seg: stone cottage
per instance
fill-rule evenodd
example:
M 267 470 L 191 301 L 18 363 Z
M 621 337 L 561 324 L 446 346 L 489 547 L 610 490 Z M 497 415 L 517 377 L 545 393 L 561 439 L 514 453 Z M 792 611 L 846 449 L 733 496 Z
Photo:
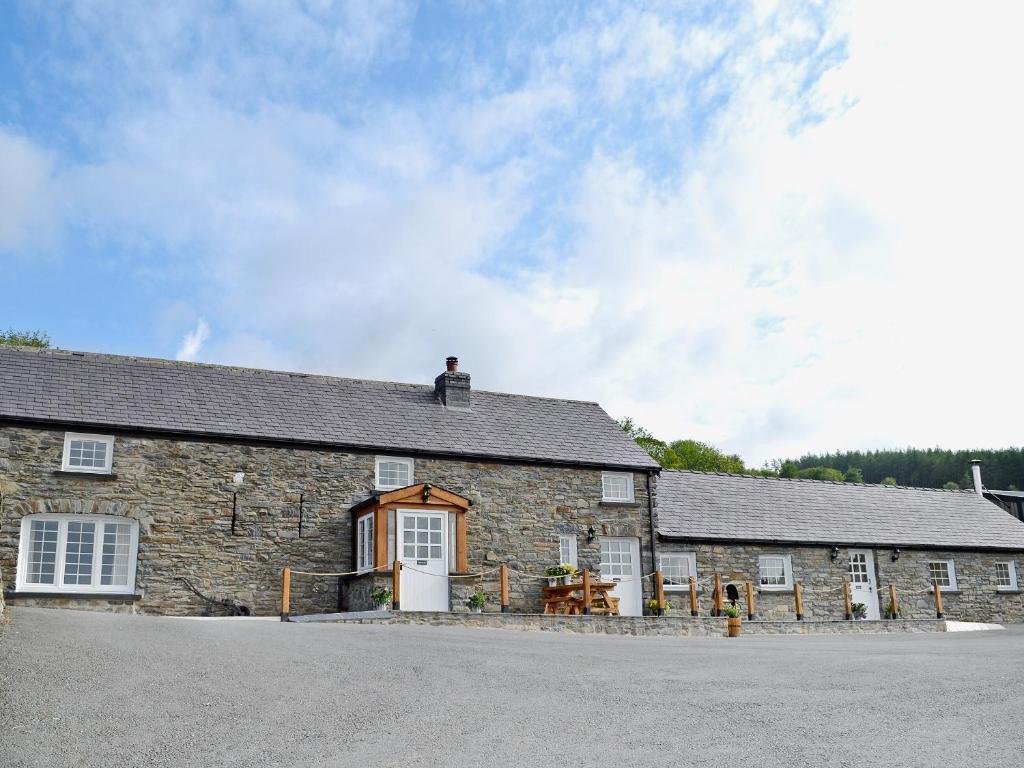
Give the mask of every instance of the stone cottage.
M 296 577 L 292 584 L 293 613 L 367 607 L 369 582 L 398 556 L 415 567 L 402 570 L 403 609 L 460 610 L 475 581 L 451 578 L 507 564 L 512 567 L 511 608 L 539 611 L 542 581 L 526 577 L 564 560 L 618 579 L 622 613 L 639 614 L 651 584 L 632 577 L 654 570 L 651 527 L 657 466 L 596 403 L 477 391 L 453 357 L 432 385 L 402 384 L 57 350 L 0 347 L 0 562 L 8 603 L 103 608 L 167 614 L 198 614 L 210 605 L 269 616 L 279 611 L 281 568 L 332 574 L 359 570 L 365 577 Z
M 939 584 L 944 611 L 949 618 L 983 621 L 1024 621 L 1024 605 L 1017 575 L 1024 558 L 1024 525 L 974 491 L 957 491 L 665 470 L 659 479 L 656 517 L 657 551 L 669 602 L 676 611 L 689 611 L 689 577 L 694 574 L 701 584 L 702 609 L 710 606 L 710 579 L 717 571 L 725 584 L 736 584 L 743 603 L 746 582 L 755 584 L 755 611 L 764 618 L 795 618 L 794 583 L 802 584 L 803 614 L 810 619 L 845 619 L 843 581 L 849 579 L 853 602 L 865 605 L 868 618 L 879 618 L 887 608 L 889 584 L 895 584 L 901 614 L 908 619 L 935 616 L 933 584 Z

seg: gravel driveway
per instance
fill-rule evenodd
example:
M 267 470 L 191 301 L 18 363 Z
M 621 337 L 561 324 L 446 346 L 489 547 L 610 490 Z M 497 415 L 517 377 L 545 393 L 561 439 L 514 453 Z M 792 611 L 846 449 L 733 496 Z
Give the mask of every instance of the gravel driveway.
M 708 638 L 640 638 L 402 626 L 291 624 L 257 620 L 194 620 L 16 608 L 0 624 L 0 766 L 302 766 L 748 766 L 1019 766 L 1024 756 L 1024 629 L 943 635 Z

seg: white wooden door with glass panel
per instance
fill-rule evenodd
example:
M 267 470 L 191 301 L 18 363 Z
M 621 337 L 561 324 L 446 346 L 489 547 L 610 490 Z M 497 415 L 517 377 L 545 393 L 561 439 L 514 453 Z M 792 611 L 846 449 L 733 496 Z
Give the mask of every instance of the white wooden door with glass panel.
M 880 618 L 879 602 L 875 577 L 875 570 L 873 552 L 869 550 L 849 550 L 849 571 L 851 598 L 852 603 L 863 603 L 867 610 L 867 618 L 876 620 Z
M 448 536 L 447 512 L 398 510 L 399 558 L 402 562 L 400 604 L 401 610 L 418 611 L 449 611 Z
M 600 542 L 601 561 L 600 568 L 602 581 L 618 582 L 611 594 L 619 599 L 619 615 L 642 615 L 642 588 L 639 552 L 639 540 L 635 538 L 621 538 L 601 537 Z

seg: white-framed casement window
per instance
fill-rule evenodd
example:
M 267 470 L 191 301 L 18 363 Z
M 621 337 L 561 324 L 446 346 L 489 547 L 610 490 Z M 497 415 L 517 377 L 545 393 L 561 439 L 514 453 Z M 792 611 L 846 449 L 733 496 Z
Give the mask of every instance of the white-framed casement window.
M 623 472 L 602 472 L 602 500 L 613 502 L 634 502 L 633 473 Z
M 682 553 L 664 553 L 659 555 L 659 566 L 662 576 L 665 590 L 689 590 L 690 576 L 696 576 L 696 552 L 684 552 Z
M 375 488 L 379 490 L 392 490 L 405 487 L 413 484 L 413 458 L 402 458 L 378 456 L 375 463 Z
M 32 592 L 92 593 L 129 593 L 134 591 L 138 540 L 138 522 L 121 517 L 54 514 L 29 515 L 22 519 L 16 585 L 17 590 Z
M 954 561 L 952 560 L 938 560 L 928 562 L 929 576 L 931 584 L 938 584 L 941 591 L 957 591 L 957 584 Z
M 996 581 L 997 589 L 1001 591 L 1014 591 L 1018 590 L 1018 582 L 1015 564 L 1015 561 L 995 562 Z
M 574 567 L 578 567 L 578 550 L 577 537 L 573 535 L 561 535 L 559 538 L 559 563 L 572 565 Z
M 111 473 L 114 436 L 73 433 L 65 433 L 62 464 L 62 470 L 67 471 L 106 474 Z
M 356 525 L 357 549 L 357 570 L 364 571 L 373 569 L 375 565 L 374 558 L 374 514 L 370 513 L 358 518 Z
M 759 580 L 760 590 L 789 590 L 793 588 L 792 555 L 761 555 L 758 559 Z

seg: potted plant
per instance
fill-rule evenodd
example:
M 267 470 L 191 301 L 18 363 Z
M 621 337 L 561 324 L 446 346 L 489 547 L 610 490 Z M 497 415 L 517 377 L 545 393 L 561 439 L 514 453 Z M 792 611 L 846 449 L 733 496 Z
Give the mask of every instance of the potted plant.
M 484 607 L 487 601 L 486 593 L 479 589 L 466 600 L 471 613 L 482 613 Z
M 853 603 L 851 607 L 853 618 L 859 620 L 867 619 L 867 608 L 865 604 L 857 602 L 859 603 Z
M 575 567 L 568 564 L 560 564 L 546 568 L 545 574 L 548 578 L 548 582 L 549 586 L 557 586 L 560 584 L 568 584 L 571 580 L 572 576 L 576 571 Z
M 724 613 L 727 618 L 727 637 L 740 637 L 742 626 L 742 613 L 740 608 L 736 605 L 729 605 L 724 608 Z
M 388 610 L 392 602 L 392 593 L 391 589 L 384 587 L 378 587 L 371 593 L 371 597 L 377 610 Z
M 571 583 L 577 572 L 576 567 L 570 564 L 562 563 L 560 566 L 563 572 L 561 578 L 563 586 Z
M 891 600 L 885 605 L 885 615 L 887 619 L 893 620 L 899 618 L 899 614 Z

